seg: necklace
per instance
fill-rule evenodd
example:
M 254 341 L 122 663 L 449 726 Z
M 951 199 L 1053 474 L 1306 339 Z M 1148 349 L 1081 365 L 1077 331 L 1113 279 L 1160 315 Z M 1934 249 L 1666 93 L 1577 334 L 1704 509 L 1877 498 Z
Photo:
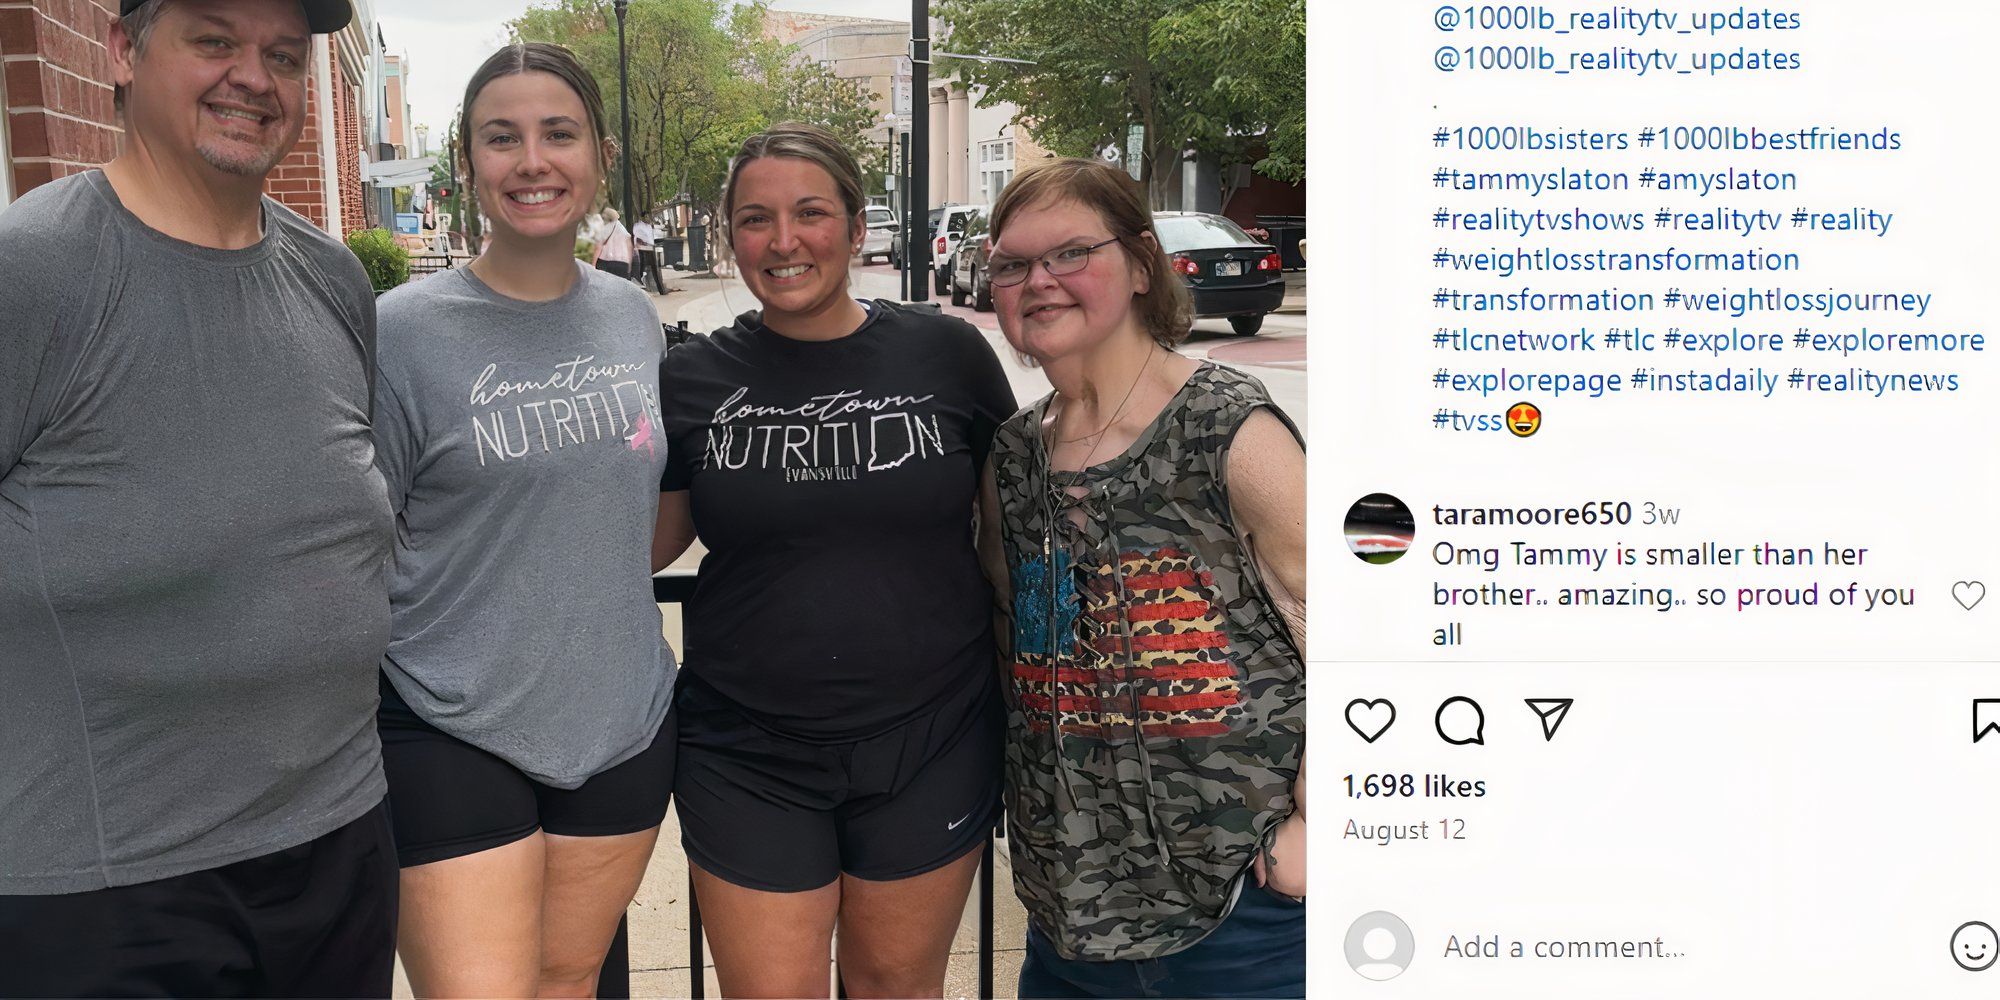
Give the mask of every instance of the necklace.
M 1053 423 L 1050 432 L 1054 444 L 1076 443 L 1087 440 L 1092 442 L 1091 447 L 1079 464 L 1080 468 L 1088 468 L 1103 437 L 1122 415 L 1134 394 L 1137 385 L 1150 366 L 1152 358 L 1156 352 L 1149 350 L 1147 357 L 1129 385 L 1125 394 L 1109 419 L 1095 432 L 1067 439 L 1055 438 Z M 1059 398 L 1059 402 L 1066 405 L 1066 401 Z M 1060 409 L 1057 414 L 1057 423 L 1060 418 Z

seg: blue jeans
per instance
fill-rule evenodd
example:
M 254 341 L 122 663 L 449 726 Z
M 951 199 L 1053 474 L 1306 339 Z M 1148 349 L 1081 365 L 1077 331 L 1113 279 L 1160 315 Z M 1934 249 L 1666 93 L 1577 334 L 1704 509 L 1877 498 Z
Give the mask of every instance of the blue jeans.
M 1043 935 L 1030 926 L 1018 991 L 1019 998 L 1167 997 L 1303 998 L 1306 990 L 1306 905 L 1281 899 L 1254 884 L 1254 878 L 1246 874 L 1237 905 L 1220 926 L 1190 948 L 1156 959 L 1121 961 L 1065 960 Z

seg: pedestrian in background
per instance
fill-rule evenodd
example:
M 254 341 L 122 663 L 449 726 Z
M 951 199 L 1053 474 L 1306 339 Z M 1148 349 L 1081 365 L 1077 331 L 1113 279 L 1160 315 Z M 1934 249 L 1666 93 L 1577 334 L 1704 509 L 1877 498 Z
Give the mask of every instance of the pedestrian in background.
M 996 312 L 1009 345 L 1040 363 L 1055 391 L 1005 424 L 996 435 L 987 501 L 1003 511 L 981 549 L 1009 617 L 1008 830 L 1016 888 L 1029 914 L 1027 953 L 1018 988 L 1020 997 L 1303 997 L 1305 986 L 1304 452 L 1296 430 L 1255 378 L 1174 352 L 1190 327 L 1188 295 L 1163 254 L 1140 189 L 1120 170 L 1098 161 L 1067 159 L 1025 172 L 1009 184 L 992 210 L 990 273 Z
M 646 274 L 652 274 L 654 291 L 664 294 L 665 288 L 655 249 L 658 231 L 651 219 L 642 216 L 632 227 L 632 235 L 636 256 L 636 265 L 632 279 L 644 289 Z
M 653 564 L 664 567 L 698 535 L 708 549 L 686 614 L 690 668 L 677 707 L 682 737 L 677 813 L 724 996 L 828 997 L 836 927 L 840 973 L 850 997 L 938 997 L 942 992 L 950 943 L 999 807 L 1000 706 L 993 660 L 989 594 L 974 553 L 972 519 L 979 471 L 996 425 L 1014 410 L 1014 400 L 995 353 L 971 325 L 885 300 L 858 301 L 849 293 L 849 266 L 865 232 L 861 181 L 855 161 L 834 136 L 817 126 L 784 123 L 747 140 L 732 164 L 723 198 L 727 244 L 761 310 L 675 349 L 663 388 L 669 458 Z
M 473 263 L 398 289 L 383 298 L 377 450 L 398 525 L 389 589 L 394 629 L 382 670 L 380 725 L 402 880 L 401 953 L 417 995 L 589 997 L 622 913 L 642 880 L 672 788 L 676 744 L 670 707 L 676 669 L 650 589 L 648 555 L 666 457 L 656 391 L 664 340 L 650 299 L 630 284 L 573 259 L 573 234 L 614 160 L 597 83 L 566 48 L 533 42 L 509 46 L 488 59 L 467 83 L 460 137 L 491 239 Z
M 347 0 L 122 0 L 106 48 L 125 145 L 109 164 L 37 187 L 0 214 L 0 551 L 0 996 L 389 996 L 398 895 L 374 715 L 375 679 L 389 624 L 381 571 L 392 527 L 369 437 L 376 304 L 365 272 L 347 248 L 262 193 L 267 175 L 301 137 L 318 38 L 351 20 Z
M 621 221 L 617 209 L 607 208 L 603 212 L 604 226 L 594 248 L 594 263 L 597 268 L 620 278 L 631 278 L 635 247 L 632 235 Z

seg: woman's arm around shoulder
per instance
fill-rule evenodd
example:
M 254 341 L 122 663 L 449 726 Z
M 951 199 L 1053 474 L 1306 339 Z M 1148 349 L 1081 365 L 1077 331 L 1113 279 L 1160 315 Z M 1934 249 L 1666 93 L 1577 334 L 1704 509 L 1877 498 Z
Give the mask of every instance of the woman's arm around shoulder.
M 682 555 L 696 539 L 696 532 L 691 517 L 688 491 L 683 489 L 660 493 L 659 509 L 652 543 L 651 567 L 656 574 L 670 565 Z

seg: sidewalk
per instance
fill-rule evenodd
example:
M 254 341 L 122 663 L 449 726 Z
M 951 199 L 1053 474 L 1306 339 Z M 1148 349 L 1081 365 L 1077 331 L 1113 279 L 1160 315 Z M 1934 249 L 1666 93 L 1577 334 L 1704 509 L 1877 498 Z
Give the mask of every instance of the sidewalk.
M 1273 313 L 1280 315 L 1303 315 L 1306 311 L 1306 270 L 1284 272 L 1286 283 L 1286 294 L 1283 304 Z

